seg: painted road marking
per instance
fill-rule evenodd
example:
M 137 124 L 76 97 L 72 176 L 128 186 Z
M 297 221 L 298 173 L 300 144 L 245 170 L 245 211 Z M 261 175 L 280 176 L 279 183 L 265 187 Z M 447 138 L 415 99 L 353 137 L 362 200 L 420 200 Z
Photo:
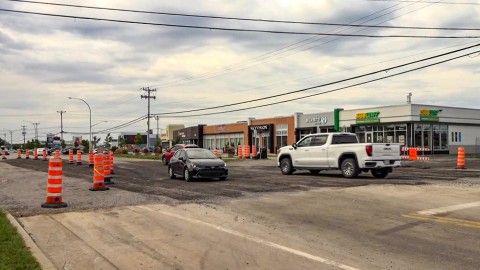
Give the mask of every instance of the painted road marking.
M 444 213 L 467 209 L 476 207 L 480 207 L 480 202 L 474 202 L 470 203 L 449 206 L 432 209 L 425 210 L 421 211 L 411 214 L 407 214 L 401 215 L 405 217 L 423 220 L 434 221 L 444 223 L 455 224 L 461 226 L 473 228 L 480 229 L 480 222 L 476 221 L 446 217 L 439 217 L 434 215 L 436 215 Z
M 253 241 L 254 242 L 278 249 L 299 256 L 322 263 L 328 265 L 336 267 L 340 269 L 349 270 L 361 270 L 356 268 L 327 259 L 294 249 L 278 244 L 268 241 L 236 231 L 229 229 L 221 227 L 217 225 L 205 222 L 200 220 L 178 215 L 171 213 L 158 210 L 156 212 L 172 217 L 190 222 L 192 223 L 199 224 L 230 234 Z M 136 207 L 151 211 L 156 211 L 152 209 L 144 206 L 136 206 Z
M 416 212 L 421 215 L 433 215 L 460 210 L 471 208 L 478 207 L 480 206 L 480 200 L 479 202 L 475 202 L 463 204 L 449 206 L 426 210 Z

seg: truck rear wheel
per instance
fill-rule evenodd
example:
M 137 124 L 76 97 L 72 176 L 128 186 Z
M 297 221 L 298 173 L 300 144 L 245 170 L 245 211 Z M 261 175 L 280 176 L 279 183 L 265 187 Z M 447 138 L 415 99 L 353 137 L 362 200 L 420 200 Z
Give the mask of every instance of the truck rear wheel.
M 375 178 L 385 178 L 389 173 L 387 169 L 373 169 L 372 168 L 371 173 Z
M 282 158 L 280 162 L 280 166 L 281 172 L 285 175 L 290 175 L 292 174 L 294 170 L 293 168 L 291 159 L 287 157 L 283 158 Z
M 347 158 L 342 162 L 341 167 L 342 175 L 346 178 L 354 178 L 358 176 L 359 172 L 359 170 L 355 159 L 349 158 Z

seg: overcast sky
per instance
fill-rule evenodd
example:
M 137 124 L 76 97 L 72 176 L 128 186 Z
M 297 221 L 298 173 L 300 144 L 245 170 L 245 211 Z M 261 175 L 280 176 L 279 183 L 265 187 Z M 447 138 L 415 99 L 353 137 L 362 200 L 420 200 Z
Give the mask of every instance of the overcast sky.
M 248 120 L 249 116 L 257 119 L 291 115 L 296 112 L 310 113 L 329 112 L 336 108 L 353 109 L 406 103 L 408 93 L 412 93 L 412 103 L 480 109 L 480 54 L 476 54 L 405 74 L 324 94 L 320 93 L 364 82 L 480 50 L 479 47 L 397 69 L 393 67 L 478 44 L 480 38 L 336 37 L 298 33 L 358 34 L 376 36 L 416 36 L 465 37 L 480 36 L 480 31 L 454 30 L 426 30 L 297 24 L 203 18 L 80 8 L 0 0 L 0 9 L 146 23 L 183 25 L 222 28 L 279 31 L 291 33 L 266 33 L 187 28 L 46 16 L 0 11 L 0 136 L 10 141 L 9 131 L 13 131 L 13 143 L 23 142 L 22 126 L 26 126 L 26 139 L 30 141 L 35 135 L 33 123 L 38 123 L 39 140 L 44 140 L 47 133 L 60 133 L 60 111 L 66 111 L 63 116 L 64 139 L 71 140 L 71 136 L 80 135 L 87 140 L 89 129 L 89 110 L 85 103 L 67 97 L 81 98 L 91 106 L 93 132 L 114 128 L 146 115 L 148 105 L 141 87 L 157 89 L 151 102 L 151 113 L 160 114 L 218 106 L 257 99 L 261 101 L 211 110 L 161 115 L 158 121 L 160 129 L 169 124 L 183 124 L 187 127 L 199 124 L 222 124 Z M 480 2 L 463 0 L 461 5 L 445 1 L 417 2 L 350 0 L 326 1 L 301 0 L 289 1 L 208 1 L 81 1 L 51 0 L 55 3 L 155 12 L 286 21 L 416 27 L 453 28 L 480 28 Z M 347 79 L 383 69 L 390 69 L 378 74 L 280 97 L 266 99 L 272 96 Z M 111 132 L 114 138 L 121 132 L 146 132 L 147 121 L 143 120 Z M 270 106 L 258 107 L 266 104 L 294 99 L 313 94 L 319 95 Z M 151 128 L 156 134 L 158 120 L 151 118 Z M 250 107 L 255 109 L 199 116 Z M 101 133 L 102 143 L 106 133 Z

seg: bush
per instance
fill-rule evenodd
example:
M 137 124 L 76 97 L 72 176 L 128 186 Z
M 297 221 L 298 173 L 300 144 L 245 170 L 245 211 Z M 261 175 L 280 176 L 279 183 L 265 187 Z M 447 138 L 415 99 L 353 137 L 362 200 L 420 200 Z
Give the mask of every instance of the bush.
M 115 153 L 118 148 L 119 147 L 114 146 L 110 148 L 112 149 L 111 150 Z

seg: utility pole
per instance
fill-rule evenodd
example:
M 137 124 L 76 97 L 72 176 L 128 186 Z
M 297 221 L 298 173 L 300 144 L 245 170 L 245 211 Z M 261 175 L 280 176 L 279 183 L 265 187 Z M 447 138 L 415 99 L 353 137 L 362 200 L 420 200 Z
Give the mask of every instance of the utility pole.
M 10 140 L 10 149 L 12 152 L 13 148 L 13 143 L 12 145 L 13 141 L 13 131 L 9 130 L 11 142 Z
M 156 115 L 155 118 L 157 121 L 157 130 L 156 141 L 158 141 L 160 137 L 159 136 L 159 119 L 160 119 L 159 115 Z
M 25 125 L 20 127 L 22 127 L 22 133 L 24 141 L 23 145 L 23 149 L 25 149 L 25 142 L 26 130 L 26 126 Z
M 153 96 L 152 97 L 152 92 L 156 92 L 158 90 L 154 89 L 150 89 L 149 87 L 143 87 L 140 89 L 144 91 L 148 94 L 146 95 L 141 95 L 141 99 L 145 98 L 146 99 L 148 100 L 148 105 L 147 124 L 147 149 L 149 149 L 150 143 L 149 144 L 150 126 L 150 99 L 154 99 L 157 97 Z
M 57 113 L 60 113 L 61 117 L 61 133 L 60 131 L 61 135 L 61 139 L 63 143 L 63 132 L 64 134 L 63 127 L 63 113 L 66 113 L 66 111 L 60 110 L 61 111 L 57 111 Z

